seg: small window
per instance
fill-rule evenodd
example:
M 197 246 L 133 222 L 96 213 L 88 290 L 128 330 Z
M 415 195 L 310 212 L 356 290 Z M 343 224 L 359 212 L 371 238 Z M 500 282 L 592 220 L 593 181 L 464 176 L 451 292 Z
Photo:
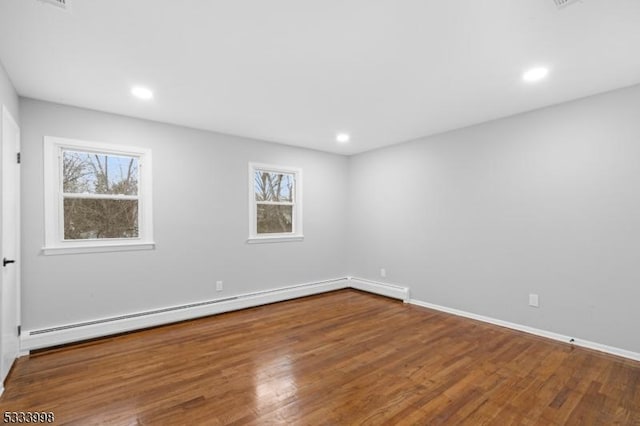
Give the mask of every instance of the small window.
M 150 179 L 151 155 L 150 150 L 57 138 L 45 137 L 45 254 L 57 254 L 93 251 L 108 251 L 153 248 L 151 209 L 151 184 Z
M 265 242 L 302 240 L 302 174 L 300 169 L 276 166 L 270 166 L 251 163 L 249 167 L 250 197 L 250 233 L 249 242 Z

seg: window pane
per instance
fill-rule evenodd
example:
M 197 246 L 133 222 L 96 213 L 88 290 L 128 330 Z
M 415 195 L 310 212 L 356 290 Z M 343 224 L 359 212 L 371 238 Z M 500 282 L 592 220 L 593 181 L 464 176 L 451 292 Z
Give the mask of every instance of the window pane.
M 293 232 L 292 225 L 292 216 L 293 206 L 289 205 L 269 205 L 257 204 L 257 230 L 258 234 L 273 233 L 289 233 Z
M 138 195 L 138 189 L 139 161 L 137 157 L 132 157 L 63 150 L 63 192 L 70 193 L 110 194 L 131 195 Z
M 295 181 L 294 174 L 284 173 L 279 173 L 260 171 L 256 171 L 254 178 L 254 188 L 256 201 L 260 201 L 293 202 L 294 187 Z
M 82 199 L 72 199 L 66 198 L 64 202 L 64 240 L 83 239 L 124 238 L 135 238 L 139 236 L 138 223 L 138 200 Z

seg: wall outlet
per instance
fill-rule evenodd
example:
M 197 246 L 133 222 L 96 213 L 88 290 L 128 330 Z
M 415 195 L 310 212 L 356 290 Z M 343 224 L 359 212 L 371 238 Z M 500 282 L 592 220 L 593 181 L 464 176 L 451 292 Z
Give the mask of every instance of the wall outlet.
M 223 289 L 223 281 L 216 281 L 216 291 L 222 291 Z
M 380 277 L 385 278 L 387 276 L 386 271 L 386 269 L 385 268 L 381 268 L 380 271 Z
M 529 306 L 534 307 L 539 307 L 539 296 L 536 294 L 529 294 Z

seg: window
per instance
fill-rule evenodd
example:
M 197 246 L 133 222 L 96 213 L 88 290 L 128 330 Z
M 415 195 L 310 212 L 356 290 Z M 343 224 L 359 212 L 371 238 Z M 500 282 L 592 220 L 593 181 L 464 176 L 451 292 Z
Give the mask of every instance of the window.
M 249 242 L 299 241 L 303 239 L 302 226 L 302 173 L 300 169 L 287 167 L 273 166 L 249 163 L 249 183 L 250 231 Z
M 151 152 L 146 149 L 50 137 L 45 137 L 44 145 L 45 167 L 45 246 L 43 250 L 44 254 L 60 254 L 145 249 L 153 248 L 151 203 Z

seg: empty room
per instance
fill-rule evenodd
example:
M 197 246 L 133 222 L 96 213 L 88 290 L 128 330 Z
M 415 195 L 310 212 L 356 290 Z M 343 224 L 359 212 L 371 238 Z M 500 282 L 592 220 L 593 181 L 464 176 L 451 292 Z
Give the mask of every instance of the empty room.
M 0 414 L 2 422 L 83 425 L 640 425 L 640 0 L 335 1 L 0 0 L 0 259 Z

